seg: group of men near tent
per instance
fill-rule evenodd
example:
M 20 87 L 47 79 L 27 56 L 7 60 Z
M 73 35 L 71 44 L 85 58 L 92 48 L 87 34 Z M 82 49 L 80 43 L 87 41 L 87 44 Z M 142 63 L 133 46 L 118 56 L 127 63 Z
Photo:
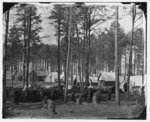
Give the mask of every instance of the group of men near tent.
M 57 87 L 59 86 L 54 86 L 56 87 L 48 88 L 43 88 L 35 87 L 37 88 L 32 87 L 24 88 L 25 89 L 20 88 L 16 88 L 14 91 L 14 100 L 15 104 L 19 104 L 19 102 L 36 102 L 43 101 L 43 107 L 48 106 L 48 104 L 52 104 L 50 105 L 51 107 L 52 113 L 56 114 L 55 107 L 55 101 L 58 99 L 63 99 L 64 93 L 64 91 L 63 86 Z M 92 102 L 94 98 L 96 102 L 96 103 L 100 102 L 101 96 L 101 90 L 94 90 L 92 86 L 91 87 L 90 83 L 88 87 L 84 87 L 82 91 L 78 96 L 78 97 L 75 96 L 77 88 L 76 82 L 77 84 L 77 79 L 75 79 L 73 85 L 71 92 L 71 101 L 76 102 L 79 100 L 79 105 L 82 101 L 83 103 L 88 102 Z M 109 101 L 111 98 L 111 92 L 109 92 Z M 94 97 L 95 95 L 95 99 Z
M 58 99 L 63 99 L 64 94 L 64 90 L 62 85 L 61 87 L 56 86 L 55 87 L 49 88 L 33 88 L 31 87 L 27 89 L 26 88 L 24 89 L 19 88 L 15 89 L 14 96 L 14 101 L 17 105 L 20 102 L 36 102 L 43 101 L 43 107 L 46 107 L 51 106 L 52 113 L 56 114 L 55 107 L 55 101 Z M 99 88 L 100 89 L 94 89 L 92 85 L 89 83 L 84 85 L 82 89 L 82 91 L 80 87 L 80 92 L 77 96 L 75 95 L 78 90 L 77 81 L 77 79 L 75 79 L 71 90 L 71 95 L 70 97 L 71 101 L 76 102 L 78 104 L 84 103 L 88 102 L 89 103 L 93 102 L 95 104 L 99 103 L 101 101 L 101 97 L 103 90 Z M 106 93 L 108 94 L 108 100 L 111 100 L 111 96 L 113 89 L 114 88 L 108 88 Z M 127 85 L 126 83 L 124 86 L 124 92 L 126 92 L 127 88 L 126 90 Z
M 77 90 L 75 89 L 77 89 L 76 82 L 77 82 L 75 78 L 73 85 L 71 93 L 71 97 L 70 97 L 72 101 L 75 101 L 73 102 L 77 101 L 77 104 L 80 104 L 81 102 L 85 103 L 86 102 L 90 102 L 88 103 L 92 102 L 96 103 L 95 104 L 100 102 L 101 98 L 101 93 L 102 95 L 103 90 L 99 88 L 100 89 L 94 89 L 92 85 L 91 85 L 89 82 L 87 87 L 86 85 L 88 84 L 85 84 L 84 88 L 83 88 L 77 98 L 75 98 L 75 94 Z M 108 95 L 108 100 L 111 100 L 111 88 L 108 88 L 107 92 L 106 92 Z

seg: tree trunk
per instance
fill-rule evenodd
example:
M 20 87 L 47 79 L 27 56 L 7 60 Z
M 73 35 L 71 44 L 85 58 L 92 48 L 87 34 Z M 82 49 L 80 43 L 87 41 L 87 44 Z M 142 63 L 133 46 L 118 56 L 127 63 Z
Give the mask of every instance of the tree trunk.
M 72 17 L 72 7 L 70 7 L 69 11 L 68 9 L 69 16 L 68 14 L 69 18 L 69 24 L 68 37 L 68 47 L 67 56 L 66 69 L 66 79 L 65 90 L 64 101 L 67 101 L 67 94 L 68 88 L 69 74 L 69 63 L 70 49 L 71 35 L 71 27 L 72 21 L 71 23 Z
M 90 30 L 91 32 L 90 27 L 90 13 L 88 17 L 88 9 L 86 9 L 86 34 L 85 32 L 86 36 L 85 34 L 86 38 L 87 45 L 86 48 L 87 48 L 86 51 L 86 58 L 85 71 L 85 76 L 86 74 L 85 79 L 85 86 L 88 87 L 89 83 L 89 62 L 90 48 Z
M 73 75 L 75 75 L 74 69 L 75 65 L 73 64 L 75 63 L 74 60 L 76 59 L 73 59 L 73 52 L 75 51 L 74 38 L 74 34 L 75 36 L 74 31 L 74 23 L 72 21 L 72 35 L 71 33 L 72 41 L 70 43 L 70 47 L 72 47 L 71 50 L 71 57 L 70 55 L 71 61 L 70 60 L 71 66 L 70 65 L 71 70 L 70 68 L 71 74 L 71 83 L 74 83 L 74 80 L 73 82 L 74 78 Z
M 136 54 L 135 52 L 134 64 L 134 75 L 136 75 Z
M 143 26 L 143 45 L 144 51 L 143 52 L 144 56 L 143 54 L 144 58 L 143 61 L 144 59 L 143 64 L 144 65 L 143 68 L 144 79 L 145 89 L 145 106 L 147 106 L 147 100 L 148 102 L 147 97 L 147 93 L 146 95 L 147 89 L 147 35 L 146 37 L 147 31 L 147 26 L 146 15 L 142 18 L 144 18 L 143 21 L 144 25 Z
M 119 66 L 120 64 L 119 69 L 119 75 L 123 74 L 122 73 L 121 71 L 122 69 L 122 55 L 120 51 L 119 56 Z
M 13 62 L 11 65 L 11 71 L 12 83 L 12 89 L 13 87 L 13 81 L 14 77 L 13 70 Z
M 80 41 L 79 43 L 80 39 L 79 41 L 79 36 L 77 24 L 76 25 L 76 30 L 78 42 L 78 74 L 80 82 L 81 93 L 83 90 L 82 91 L 83 87 L 82 89 L 82 83 L 81 70 L 81 62 L 80 49 Z
M 118 53 L 119 55 L 118 50 L 118 6 L 116 6 L 116 12 L 115 21 L 116 25 L 115 32 L 115 78 L 116 76 L 115 88 L 116 102 L 117 106 L 120 105 L 119 90 L 119 65 L 120 67 L 119 62 L 119 58 L 118 60 L 119 56 Z
M 65 66 L 64 73 L 64 79 L 66 85 L 66 63 L 64 63 L 64 68 Z M 66 61 L 65 60 L 65 62 L 66 62 Z
M 88 41 L 88 50 L 86 54 L 86 69 L 85 72 L 86 70 L 86 75 L 85 79 L 86 83 L 86 88 L 89 84 L 89 72 L 90 74 L 89 68 L 90 54 L 90 30 L 87 32 L 89 32 L 88 35 L 89 36 Z
M 60 28 L 61 30 L 60 25 L 61 27 L 61 21 L 60 14 L 61 14 L 59 9 L 58 25 L 58 41 L 57 39 L 58 45 L 58 53 L 57 51 L 58 61 L 57 59 L 58 63 L 58 85 L 60 88 L 60 37 L 61 33 Z
M 7 46 L 8 36 L 9 22 L 9 9 L 6 14 L 6 24 L 5 35 L 4 48 L 3 62 L 3 72 L 4 70 L 3 75 L 3 103 L 7 102 L 6 101 L 6 72 L 7 62 L 6 64 L 7 58 Z
M 27 49 L 27 65 L 26 78 L 26 83 L 27 89 L 28 91 L 29 77 L 29 70 L 30 56 L 30 48 L 31 34 L 31 14 L 32 8 L 30 8 L 29 13 L 29 19 L 28 32 L 28 36 Z
M 82 63 L 82 82 L 84 82 L 85 74 L 85 34 L 84 36 L 83 43 L 82 54 L 83 58 Z
M 111 70 L 110 59 L 108 62 L 108 72 L 112 71 Z
M 26 80 L 26 68 L 25 70 L 26 66 L 26 60 L 25 62 L 26 56 L 24 56 L 23 59 L 23 88 L 25 86 Z M 25 48 L 25 50 L 26 50 L 26 49 Z
M 144 67 L 145 63 L 144 65 L 145 62 L 143 61 L 147 60 L 145 58 L 145 52 L 144 52 L 146 47 L 144 47 L 144 42 L 145 44 L 144 40 L 145 36 L 144 38 L 144 30 L 143 28 L 142 35 L 142 41 L 143 39 L 142 46 L 142 50 L 143 48 L 142 55 L 142 84 L 144 84 L 144 73 L 145 73 L 144 69 L 145 69 Z
M 88 86 L 85 84 L 88 84 L 87 77 L 88 73 L 87 72 L 88 68 L 87 70 L 87 50 L 88 36 L 88 20 L 87 13 L 88 9 L 86 7 L 85 9 L 85 17 L 84 24 L 85 24 L 84 28 L 84 32 L 83 47 L 83 54 L 82 69 L 82 83 L 84 80 L 84 84 L 86 88 Z
M 23 88 L 26 84 L 26 63 L 27 51 L 26 53 L 27 47 L 27 42 L 25 41 L 27 41 L 26 37 L 27 31 L 26 33 L 27 28 L 26 25 L 27 27 L 26 23 L 27 25 L 26 20 L 26 15 L 23 17 L 25 17 L 24 22 L 24 43 L 23 56 Z M 26 9 L 25 12 L 26 14 Z
M 125 76 L 126 74 L 126 70 L 127 62 L 126 59 L 127 61 L 126 49 L 125 47 Z
M 129 88 L 130 80 L 130 76 L 132 72 L 132 50 L 133 42 L 134 28 L 134 22 L 136 14 L 136 7 L 137 6 L 133 5 L 132 12 L 132 36 L 130 44 L 129 58 L 128 72 L 127 76 L 128 74 L 127 81 L 127 97 L 129 100 Z
M 73 50 L 71 49 L 70 62 L 70 71 L 71 75 L 70 73 L 71 77 L 71 83 L 73 86 L 73 73 L 74 75 L 73 70 Z M 74 45 L 70 46 L 73 47 L 73 46 Z

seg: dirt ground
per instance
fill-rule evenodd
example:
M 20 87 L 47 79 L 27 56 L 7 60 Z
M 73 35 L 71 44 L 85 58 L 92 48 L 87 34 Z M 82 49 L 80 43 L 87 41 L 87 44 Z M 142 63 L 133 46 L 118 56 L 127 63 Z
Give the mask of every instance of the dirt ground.
M 56 101 L 56 110 L 57 114 L 56 115 L 52 114 L 50 110 L 44 109 L 41 102 L 33 103 L 21 103 L 18 105 L 16 105 L 12 104 L 7 106 L 7 118 L 39 118 L 44 119 L 42 118 L 49 119 L 94 119 L 99 119 L 124 118 L 126 119 L 138 117 L 143 110 L 144 99 L 145 98 L 133 95 L 131 95 L 129 100 L 126 99 L 124 95 L 122 95 L 120 96 L 121 102 L 120 106 L 118 108 L 115 104 L 115 95 L 112 95 L 112 99 L 110 100 L 111 101 L 107 100 L 107 95 L 103 95 L 103 98 L 99 104 L 95 105 L 91 103 L 87 103 L 79 105 L 75 105 L 77 104 L 73 102 L 68 101 L 70 102 L 65 103 L 61 101 Z

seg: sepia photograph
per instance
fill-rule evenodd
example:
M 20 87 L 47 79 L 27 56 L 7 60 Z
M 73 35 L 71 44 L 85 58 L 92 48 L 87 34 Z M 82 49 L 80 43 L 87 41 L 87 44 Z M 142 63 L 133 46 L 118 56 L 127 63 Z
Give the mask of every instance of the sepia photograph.
M 89 2 L 31 2 L 21 2 L 2 2 L 2 27 L 1 31 L 2 39 L 1 43 L 2 45 L 2 79 L 2 119 L 86 119 L 115 120 L 113 119 L 134 120 L 147 120 L 147 2 L 107 2 L 103 1 Z

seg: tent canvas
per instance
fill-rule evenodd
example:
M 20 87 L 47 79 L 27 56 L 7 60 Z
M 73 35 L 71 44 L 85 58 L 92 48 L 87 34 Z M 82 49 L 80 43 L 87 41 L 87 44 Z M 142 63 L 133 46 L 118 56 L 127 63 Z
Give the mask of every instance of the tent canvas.
M 56 78 L 58 78 L 58 73 L 56 72 L 52 72 L 48 74 L 45 79 L 45 82 L 53 82 L 54 83 Z
M 48 74 L 45 79 L 45 82 L 50 82 L 54 83 L 58 78 L 58 72 L 52 72 Z M 60 79 L 64 79 L 64 75 L 62 73 L 60 76 Z
M 111 82 L 113 83 L 111 84 L 115 84 L 115 73 L 113 72 L 101 72 L 101 76 L 98 80 L 98 77 L 91 77 L 90 75 L 89 80 L 91 83 L 96 83 L 98 84 L 102 82 L 100 81 L 106 82 L 104 81 Z M 130 76 L 130 91 L 132 91 L 132 88 L 135 86 L 142 86 L 142 76 L 140 75 L 136 76 Z M 53 72 L 49 73 L 46 77 L 45 82 L 50 82 L 54 83 L 56 80 L 57 78 L 58 80 L 58 73 L 56 72 Z M 124 76 L 120 76 L 119 79 L 120 84 L 120 88 L 123 88 L 123 86 L 125 83 L 126 81 L 127 83 L 127 75 L 124 80 Z M 80 75 L 73 75 L 73 82 L 76 78 L 78 83 L 79 81 L 80 83 L 79 76 Z M 62 72 L 62 75 L 61 73 L 60 78 L 64 80 L 64 72 Z M 71 78 L 69 78 L 69 81 L 71 81 Z M 85 78 L 84 81 L 82 82 L 85 82 Z
M 102 71 L 101 76 L 98 81 L 96 79 L 94 80 L 92 78 L 92 82 L 93 81 L 97 82 L 95 81 L 99 82 L 100 83 L 102 81 L 106 82 L 104 81 L 109 82 L 114 82 L 111 84 L 115 85 L 115 73 L 113 72 L 103 72 Z M 132 91 L 134 86 L 142 86 L 142 75 L 138 75 L 136 76 L 130 76 L 130 83 L 129 87 L 130 85 L 129 90 Z M 127 81 L 127 77 L 126 75 L 124 80 L 124 76 L 120 76 L 119 79 L 120 84 L 120 88 L 123 88 L 123 86 Z
M 99 79 L 101 82 L 101 80 L 106 81 L 115 81 L 115 73 L 113 72 L 101 72 L 101 75 Z

